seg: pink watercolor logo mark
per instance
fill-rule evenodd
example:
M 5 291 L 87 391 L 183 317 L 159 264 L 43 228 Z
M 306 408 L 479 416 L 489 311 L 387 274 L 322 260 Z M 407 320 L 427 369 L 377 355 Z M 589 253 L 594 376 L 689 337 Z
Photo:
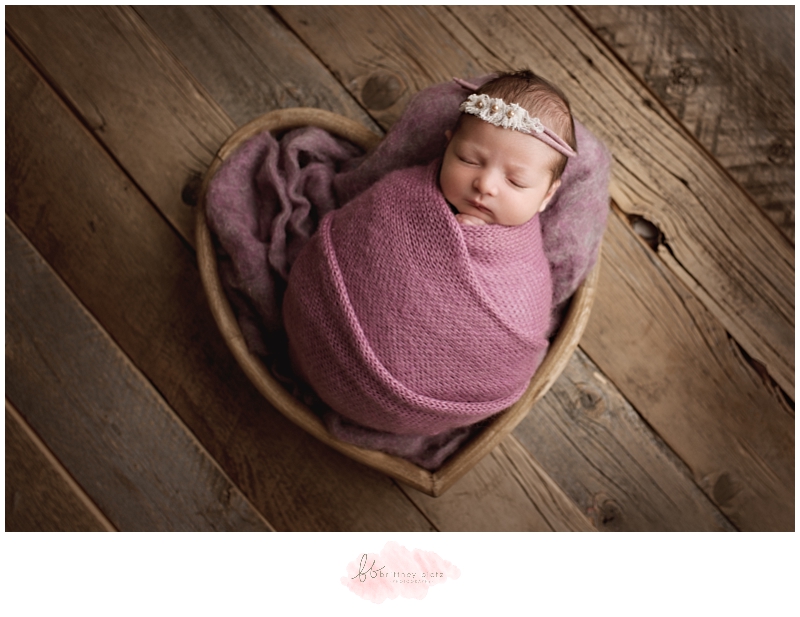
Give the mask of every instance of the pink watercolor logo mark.
M 457 567 L 430 551 L 415 550 L 411 551 L 395 542 L 388 542 L 380 553 L 365 553 L 347 565 L 347 576 L 341 578 L 341 582 L 351 591 L 363 598 L 379 604 L 385 600 L 401 597 L 419 599 L 425 598 L 430 587 L 460 577 L 460 571 Z

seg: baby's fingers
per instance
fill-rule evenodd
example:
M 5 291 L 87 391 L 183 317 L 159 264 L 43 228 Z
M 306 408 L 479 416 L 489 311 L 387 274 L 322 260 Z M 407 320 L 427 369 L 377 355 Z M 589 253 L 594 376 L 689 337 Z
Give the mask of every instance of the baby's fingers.
M 483 220 L 477 217 L 467 214 L 460 213 L 455 216 L 458 222 L 463 225 L 471 225 L 475 226 L 487 224 Z

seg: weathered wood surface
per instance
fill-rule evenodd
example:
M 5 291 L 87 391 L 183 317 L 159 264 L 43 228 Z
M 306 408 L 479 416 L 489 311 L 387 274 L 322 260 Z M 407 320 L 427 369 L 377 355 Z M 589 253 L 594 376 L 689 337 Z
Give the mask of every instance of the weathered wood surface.
M 599 293 L 581 347 L 614 382 L 643 417 L 690 468 L 695 481 L 739 529 L 794 529 L 794 419 L 741 355 L 735 343 L 697 297 L 632 233 L 616 209 L 610 217 L 603 247 L 604 268 L 600 288 L 614 293 Z
M 794 241 L 794 135 L 795 131 L 794 68 L 794 6 L 601 6 L 578 6 L 578 12 L 615 52 L 650 86 L 660 99 L 743 187 L 788 238 Z
M 86 126 L 114 153 L 114 157 L 132 178 L 147 177 L 151 182 L 144 191 L 185 238 L 191 237 L 194 226 L 194 213 L 182 200 L 182 191 L 207 167 L 218 147 L 236 126 L 157 39 L 133 10 L 114 7 L 77 7 L 13 6 L 6 9 L 7 31 L 35 62 L 47 80 L 80 116 Z
M 788 394 L 794 397 L 794 258 L 792 246 L 765 216 L 754 215 L 755 205 L 707 153 L 686 136 L 685 129 L 568 9 L 557 7 L 334 7 L 313 9 L 284 6 L 275 9 L 369 110 L 365 84 L 371 80 L 398 81 L 403 85 L 392 90 L 401 93 L 390 107 L 374 111 L 381 125 L 395 117 L 418 88 L 451 78 L 526 64 L 558 83 L 572 101 L 576 116 L 608 145 L 614 156 L 612 196 L 627 214 L 641 215 L 658 226 L 665 237 L 658 250 L 675 257 L 667 262 L 683 280 L 700 286 L 709 308 L 751 356 L 760 361 Z M 353 23 L 370 24 L 367 28 L 350 28 Z M 493 41 L 490 50 L 481 41 Z
M 192 252 L 155 209 L 11 46 L 6 48 L 6 95 L 7 211 L 42 254 L 180 416 L 244 493 L 278 530 L 427 530 L 432 527 L 391 481 L 360 466 L 320 444 L 274 411 L 248 382 L 226 348 L 209 313 Z
M 726 531 L 735 529 L 694 483 L 691 472 L 639 416 L 633 408 L 582 351 L 578 351 L 551 390 L 533 409 L 513 433 L 522 445 L 535 456 L 545 470 L 584 512 L 588 513 L 600 531 Z
M 262 101 L 273 100 L 272 105 L 296 105 L 310 96 L 316 105 L 348 115 L 362 113 L 347 105 L 348 96 L 320 71 L 321 62 L 308 53 L 265 11 L 258 9 L 198 10 L 197 14 L 179 9 L 141 10 L 161 41 L 129 9 L 55 11 L 56 19 L 73 23 L 59 30 L 49 10 L 8 8 L 6 28 L 134 181 L 102 180 L 103 187 L 89 187 L 96 203 L 78 215 L 52 214 L 42 204 L 57 200 L 59 182 L 71 188 L 68 197 L 78 206 L 86 187 L 96 181 L 82 167 L 110 165 L 102 158 L 81 158 L 72 168 L 61 159 L 64 174 L 49 178 L 36 173 L 27 181 L 28 208 L 18 212 L 47 251 L 46 255 L 85 303 L 103 307 L 103 323 L 148 376 L 255 504 L 278 529 L 434 529 L 434 525 L 392 498 L 384 478 L 369 478 L 364 469 L 313 445 L 263 403 L 224 351 L 209 315 L 201 309 L 186 315 L 185 306 L 206 306 L 194 270 L 186 265 L 193 257 L 174 248 L 192 240 L 189 209 L 179 199 L 191 200 L 191 182 L 205 167 L 225 127 L 262 112 Z M 355 56 L 355 69 L 329 59 L 342 41 L 325 33 L 317 51 L 323 62 L 385 128 L 400 114 L 409 95 L 425 85 L 456 75 L 476 74 L 508 64 L 508 57 L 495 58 L 448 9 L 375 9 L 368 16 L 373 56 Z M 119 195 L 141 188 L 156 208 L 161 210 L 181 234 L 167 241 L 157 225 L 147 223 L 136 241 L 127 241 L 111 228 L 128 229 L 126 217 L 109 216 L 99 204 L 109 191 L 115 205 L 104 209 L 132 210 Z M 726 473 L 729 459 L 752 456 L 741 446 L 717 460 L 716 483 L 697 473 L 714 453 L 686 461 L 711 498 L 719 503 L 727 501 L 730 518 L 745 529 L 753 522 L 738 518 L 739 503 L 730 504 L 730 495 L 740 488 L 739 479 Z M 685 375 L 679 370 L 675 374 L 650 377 L 651 393 L 623 382 L 622 393 L 639 397 L 635 407 L 647 417 L 647 407 L 655 400 L 662 415 L 685 401 L 675 390 Z M 619 383 L 631 364 L 614 357 L 608 362 L 601 357 L 626 327 L 627 311 L 636 309 L 636 302 L 616 306 L 617 320 L 606 317 L 593 357 L 607 378 Z M 707 376 L 723 391 L 732 381 L 735 391 L 749 391 L 741 382 L 760 383 L 735 346 L 718 345 L 707 357 L 722 355 L 723 361 Z M 673 340 L 666 351 L 652 346 L 663 343 L 662 333 L 650 337 L 651 324 L 638 322 L 628 352 L 645 359 L 655 352 L 664 366 L 681 367 L 690 349 Z M 462 502 L 464 508 L 475 507 L 476 522 L 464 521 L 460 510 L 448 515 L 445 507 L 431 509 L 427 516 L 443 528 L 478 528 L 504 509 L 474 497 Z M 366 46 L 369 42 L 359 38 L 362 28 L 330 17 L 334 9 L 313 8 L 301 17 L 307 27 L 317 17 L 345 33 L 346 43 Z M 220 39 L 202 42 L 237 65 L 229 67 L 203 56 L 203 45 L 179 35 L 182 19 L 197 36 L 217 33 Z M 723 410 L 692 400 L 667 433 L 679 439 L 693 413 L 719 415 Z M 7 139 L 7 170 L 25 177 L 39 160 L 52 161 L 40 147 L 16 164 Z M 111 264 L 120 259 L 127 265 L 126 252 L 145 251 L 145 266 L 126 274 L 123 284 L 115 280 Z M 135 299 L 119 290 L 149 281 L 155 272 L 177 259 L 178 265 L 171 274 L 156 274 L 158 290 Z M 602 523 L 620 502 L 604 492 L 590 506 L 595 520 Z M 634 516 L 624 503 L 617 520 L 629 525 L 644 519 L 658 499 L 652 498 Z M 24 139 L 46 141 L 59 132 L 54 122 L 26 119 L 44 126 L 39 134 Z M 224 98 L 238 82 L 252 85 L 255 94 Z M 485 470 L 471 479 L 473 492 L 485 491 Z M 290 71 L 278 71 L 282 56 L 274 54 L 285 46 L 288 51 Z M 687 289 L 679 284 L 668 294 L 667 305 L 684 296 Z M 108 245 L 83 257 L 80 250 L 95 249 L 104 234 L 110 234 Z M 342 503 L 368 506 L 365 513 L 343 512 Z M 147 149 L 160 150 L 150 158 L 160 161 L 151 167 L 136 162 L 148 158 Z M 487 465 L 504 465 L 509 456 L 498 452 Z M 503 477 L 511 477 L 523 458 L 508 463 Z M 514 513 L 498 520 L 499 527 L 513 528 Z M 48 37 L 53 30 L 67 36 L 66 55 L 62 42 Z M 659 269 L 645 260 L 643 280 Z M 162 154 L 163 142 L 181 143 L 181 147 Z M 160 167 L 182 171 L 166 181 Z M 381 506 L 372 508 L 374 487 L 379 487 Z M 765 415 L 771 418 L 781 402 L 772 400 Z M 637 471 L 623 470 L 622 481 L 635 480 Z M 28 189 L 43 181 L 50 187 L 37 193 Z M 304 68 L 314 79 L 307 83 L 298 77 Z M 277 79 L 287 87 L 273 89 L 267 81 Z M 513 490 L 496 499 L 518 500 Z M 530 526 L 530 519 L 518 517 L 519 527 Z M 135 141 L 121 136 L 125 130 L 134 132 Z M 315 43 L 294 26 L 312 49 Z M 115 87 L 119 96 L 134 99 L 121 102 L 114 99 Z M 699 286 L 693 294 L 708 303 Z M 7 111 L 7 128 L 17 130 Z M 391 46 L 385 43 L 392 33 L 398 33 Z M 324 83 L 323 94 L 314 89 L 316 83 Z M 88 233 L 100 223 L 102 234 Z M 722 330 L 713 318 L 712 333 Z M 296 486 L 309 489 L 307 494 L 298 494 Z M 23 84 L 25 95 L 36 87 Z M 148 116 L 147 105 L 155 105 L 155 112 Z M 91 123 L 101 113 L 103 123 Z M 95 35 L 93 28 L 102 28 L 102 36 Z M 748 505 L 745 519 L 754 515 Z M 692 319 L 690 311 L 678 317 Z M 163 319 L 155 313 L 167 309 Z M 258 40 L 247 39 L 260 32 Z M 155 240 L 146 239 L 155 230 Z
M 670 274 L 668 283 L 662 282 L 667 275 L 663 263 L 637 243 L 634 235 L 615 219 L 611 222 L 619 232 L 605 235 L 604 257 L 612 260 L 611 272 L 634 268 L 635 295 L 621 278 L 605 274 L 582 347 L 652 426 L 661 417 L 657 433 L 680 454 L 703 489 L 740 528 L 789 528 L 793 526 L 793 424 L 781 403 L 760 381 L 738 352 L 729 346 L 723 327 L 730 324 L 718 313 L 722 326 L 704 308 L 701 314 L 686 305 L 692 294 Z M 762 220 L 756 208 L 684 134 L 668 113 L 653 101 L 636 107 L 631 100 L 642 100 L 641 86 L 615 62 L 586 30 L 558 8 L 538 15 L 545 23 L 559 22 L 558 37 L 551 45 L 553 50 L 535 53 L 550 36 L 531 17 L 529 8 L 504 9 L 463 7 L 456 10 L 412 8 L 381 9 L 338 7 L 308 11 L 291 6 L 275 9 L 345 84 L 352 84 L 354 96 L 363 98 L 359 88 L 371 75 L 391 73 L 408 87 L 396 104 L 374 114 L 380 123 L 387 125 L 417 87 L 455 75 L 468 75 L 506 66 L 530 64 L 558 82 L 580 83 L 586 90 L 572 93 L 581 118 L 608 142 L 620 167 L 650 163 L 638 173 L 649 184 L 640 188 L 667 211 L 667 204 L 653 190 L 675 191 L 674 177 L 649 157 L 637 160 L 639 145 L 625 141 L 648 123 L 666 134 L 708 174 L 714 189 L 739 200 L 742 218 Z M 594 126 L 611 105 L 619 105 L 616 134 Z M 695 417 L 703 417 L 714 426 L 725 427 L 724 438 L 710 433 L 695 434 Z M 712 490 L 718 478 L 722 485 L 735 477 L 737 499 L 728 492 Z M 768 252 L 784 241 L 767 220 L 772 240 L 761 244 Z M 559 64 L 578 55 L 580 64 L 590 66 L 583 53 L 603 71 Z M 751 429 L 756 424 L 761 435 L 775 435 L 775 444 L 765 437 L 753 451 Z M 598 100 L 604 90 L 624 89 L 625 96 Z M 480 32 L 482 39 L 497 43 L 489 52 L 469 32 Z M 345 28 L 347 23 L 371 23 L 370 32 Z M 740 248 L 724 238 L 725 249 L 744 257 Z M 768 266 L 787 274 L 783 258 Z M 427 65 L 432 75 L 418 69 L 434 54 L 437 62 Z M 631 242 L 642 252 L 636 256 L 627 251 Z M 484 30 L 489 27 L 502 28 L 502 36 Z M 704 223 L 696 220 L 689 231 L 696 232 Z M 683 383 L 695 392 L 693 397 L 685 395 Z M 616 178 L 617 189 L 631 178 Z M 782 292 L 793 290 L 793 283 L 785 284 Z M 536 32 L 542 41 L 532 40 L 530 32 Z M 686 437 L 693 447 L 680 446 Z M 761 458 L 771 461 L 764 469 Z M 720 306 L 711 301 L 711 312 Z M 709 200 L 722 200 L 716 193 Z
M 8 218 L 6 218 L 6 395 L 113 524 L 121 530 L 198 530 L 265 531 L 271 528 L 188 431 L 152 387 L 132 365 Z
M 262 7 L 253 6 L 190 7 L 184 6 L 140 6 L 135 9 L 181 63 L 224 110 L 238 127 L 271 110 L 294 107 L 310 107 L 328 110 L 355 120 L 370 129 L 377 131 L 377 126 L 319 60 L 312 55 L 299 39 Z
M 69 474 L 45 444 L 39 438 L 11 404 L 6 399 L 5 433 L 5 531 L 117 531 L 114 527 Z
M 551 478 L 515 437 L 509 436 L 466 475 L 454 484 L 449 491 L 435 498 L 410 488 L 405 490 L 441 531 L 597 531 L 589 519 Z
M 334 524 L 340 526 L 332 528 L 353 528 L 352 525 L 364 524 L 366 529 L 371 529 L 370 525 L 385 525 L 391 528 L 402 528 L 403 525 L 408 525 L 410 521 L 402 519 L 401 513 L 405 512 L 409 512 L 408 507 L 412 508 L 411 513 L 416 515 L 416 511 L 409 502 L 404 506 L 395 506 L 395 514 L 391 517 L 387 517 L 379 512 L 370 512 L 371 505 L 364 511 L 360 512 L 361 519 L 357 523 L 350 519 L 345 523 L 342 519 L 348 516 L 359 516 L 358 511 L 345 512 L 346 508 L 339 506 L 338 521 L 331 522 L 330 520 L 324 522 L 318 521 L 314 521 L 317 525 L 322 524 L 322 528 L 328 528 L 324 525 L 330 525 Z M 243 469 L 232 461 L 227 464 L 234 465 L 232 473 L 233 478 L 241 478 L 240 473 L 249 480 L 243 487 L 254 502 L 260 507 L 264 500 L 269 498 L 265 495 L 260 498 L 259 493 L 268 487 L 262 487 L 258 485 L 259 478 L 250 478 L 251 472 L 247 469 Z M 107 147 L 111 149 L 116 159 L 121 161 L 124 159 L 136 159 L 135 153 L 123 153 L 124 149 L 130 147 L 137 147 L 134 145 L 130 145 L 120 141 L 106 142 Z M 159 43 L 150 41 L 145 45 L 136 42 L 140 37 L 145 36 L 141 28 L 136 27 L 129 30 L 136 34 L 125 40 L 128 46 L 135 49 L 137 43 L 142 49 L 143 54 L 149 49 L 157 47 Z M 124 124 L 128 123 L 125 117 L 118 117 L 115 110 L 120 107 L 107 102 L 108 109 L 104 112 L 107 123 Z M 63 81 L 58 81 L 57 84 L 59 91 L 67 91 L 71 88 L 77 88 L 79 84 L 73 81 L 75 73 L 74 68 L 72 70 L 63 71 L 68 75 Z M 514 499 L 521 503 L 528 499 L 517 484 L 509 484 L 507 488 L 510 492 L 507 498 L 510 500 Z M 162 26 L 162 34 L 168 43 L 172 42 L 174 38 L 178 37 L 183 34 L 181 30 L 165 26 Z M 269 518 L 278 528 L 281 528 L 280 514 L 276 513 L 278 504 L 272 503 L 267 510 Z M 38 48 L 38 45 L 44 45 L 45 43 L 39 40 L 36 35 L 36 30 L 34 30 L 34 36 L 29 36 L 26 40 L 26 44 L 33 55 Z M 135 181 L 143 190 L 148 191 L 152 180 L 147 174 L 142 174 L 134 177 Z M 340 478 L 339 482 L 344 482 L 348 475 L 354 473 L 363 474 L 361 467 L 355 466 L 348 472 L 343 469 L 334 470 L 330 465 L 332 471 L 338 473 Z M 304 513 L 310 518 L 314 518 L 319 517 L 320 504 L 314 503 L 308 505 L 308 511 Z M 52 64 L 44 68 L 48 73 L 54 76 L 53 79 L 58 80 L 61 73 L 61 68 L 57 71 Z M 122 60 L 116 61 L 111 65 L 117 73 L 122 73 L 125 68 L 125 62 L 123 58 Z M 237 23 L 233 16 L 233 13 L 229 12 L 229 22 L 242 24 L 247 22 L 254 23 L 254 19 L 246 20 L 240 16 Z M 237 70 L 248 71 L 252 71 L 252 63 L 243 62 L 236 65 Z M 230 456 L 230 452 L 223 452 L 221 448 L 219 452 L 211 446 L 216 456 L 223 457 L 219 460 L 227 460 Z M 213 70 L 205 72 L 201 71 L 201 75 L 207 77 L 212 83 L 217 77 Z M 254 110 L 244 107 L 240 103 L 238 108 L 242 114 L 252 114 Z M 92 94 L 88 85 L 83 84 L 84 96 L 88 98 L 92 98 Z M 227 443 L 234 443 L 240 436 L 237 432 L 227 438 Z M 248 423 L 248 439 L 249 443 L 255 444 L 256 440 L 252 435 L 250 426 Z M 289 528 L 300 528 L 296 520 L 288 521 L 287 519 L 286 524 L 290 526 Z M 528 500 L 527 507 L 528 511 L 535 512 L 535 505 Z M 480 507 L 475 507 L 472 512 L 476 518 L 480 518 Z M 91 50 L 86 51 L 76 48 L 74 51 L 75 54 L 83 53 L 88 55 L 91 54 Z M 73 32 L 72 37 L 76 39 L 80 30 L 74 27 L 70 30 Z M 256 46 L 254 54 L 260 55 L 267 52 Z M 210 37 L 216 30 L 206 26 L 206 32 Z M 265 48 L 270 47 L 270 40 L 265 40 L 260 42 Z M 185 41 L 185 39 L 176 39 L 179 41 L 174 44 L 176 49 L 181 49 L 181 40 Z M 41 55 L 49 60 L 49 62 L 53 62 L 50 55 L 46 53 Z M 158 376 L 153 369 L 151 379 L 156 380 Z M 307 480 L 297 483 L 303 486 L 311 482 Z M 381 501 L 375 497 L 370 497 L 369 502 Z M 422 528 L 429 528 L 429 523 L 422 522 Z M 525 461 L 519 461 L 518 465 L 525 468 Z M 176 69 L 171 71 L 171 74 L 180 74 L 180 71 Z M 303 467 L 313 467 L 310 463 L 304 462 Z M 149 127 L 141 126 L 140 131 L 147 131 Z M 350 503 L 355 503 L 359 501 L 350 497 Z M 86 34 L 86 44 L 90 38 L 90 33 Z M 519 520 L 519 514 L 514 514 L 514 520 Z M 310 55 L 308 57 L 314 62 L 319 62 Z M 267 406 L 262 400 L 258 405 L 261 406 Z M 84 29 L 88 32 L 91 28 L 85 25 Z M 193 370 L 200 370 L 200 366 L 194 366 Z M 309 456 L 310 459 L 321 458 L 318 456 Z M 124 76 L 118 74 L 117 79 L 123 79 Z M 104 15 L 104 19 L 113 19 L 107 15 Z M 337 482 L 332 480 L 330 484 L 335 486 Z M 197 64 L 198 67 L 204 67 L 202 62 Z M 68 44 L 62 41 L 62 45 L 66 45 L 71 49 Z M 251 74 L 247 79 L 255 79 Z M 332 105 L 335 105 L 335 99 L 332 98 Z M 180 412 L 181 408 L 176 405 L 176 409 Z M 313 473 L 310 468 L 306 473 Z M 265 439 L 264 447 L 269 441 Z M 503 458 L 500 463 L 506 464 Z M 549 528 L 551 525 L 547 525 L 542 528 Z M 190 421 L 190 426 L 194 426 L 194 423 Z M 264 439 L 263 433 L 259 438 Z M 35 58 L 39 59 L 39 55 L 35 55 Z M 149 88 L 145 88 L 144 91 L 149 91 Z M 170 124 L 165 122 L 161 124 L 167 125 Z M 268 19 L 269 17 L 265 12 L 264 14 Z M 105 138 L 102 134 L 98 137 Z M 37 16 L 39 20 L 43 16 Z M 180 139 L 180 133 L 176 136 Z M 142 139 L 148 139 L 146 135 Z M 225 352 L 227 358 L 230 355 Z M 216 442 L 212 439 L 212 445 Z M 543 491 L 547 487 L 541 487 Z M 170 31 L 174 34 L 169 36 Z M 297 515 L 293 514 L 295 520 Z M 208 14 L 213 17 L 215 14 Z M 152 12 L 149 17 L 153 17 Z M 198 19 L 198 24 L 202 21 Z M 154 135 L 152 139 L 157 139 Z M 178 374 L 177 379 L 181 378 Z M 465 481 L 469 483 L 470 479 Z M 41 24 L 39 27 L 44 28 Z M 255 41 L 252 45 L 256 45 Z M 333 456 L 329 454 L 326 456 Z

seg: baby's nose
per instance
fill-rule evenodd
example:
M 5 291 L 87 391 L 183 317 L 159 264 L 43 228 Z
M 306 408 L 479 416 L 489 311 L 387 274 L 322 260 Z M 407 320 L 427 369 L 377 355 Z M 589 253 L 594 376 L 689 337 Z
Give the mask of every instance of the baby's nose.
M 473 186 L 479 193 L 493 196 L 497 194 L 497 184 L 495 174 L 490 172 L 486 172 L 478 175 L 475 179 Z

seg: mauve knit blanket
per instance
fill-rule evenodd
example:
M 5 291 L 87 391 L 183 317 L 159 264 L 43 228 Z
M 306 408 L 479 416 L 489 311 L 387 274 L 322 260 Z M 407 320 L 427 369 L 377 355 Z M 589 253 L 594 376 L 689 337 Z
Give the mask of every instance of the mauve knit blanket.
M 210 183 L 205 201 L 207 220 L 215 241 L 221 280 L 251 351 L 261 356 L 291 388 L 287 375 L 286 342 L 281 308 L 291 266 L 326 214 L 351 200 L 392 171 L 427 164 L 442 156 L 446 143 L 444 132 L 453 127 L 460 113 L 457 108 L 470 92 L 454 82 L 433 86 L 413 96 L 405 112 L 375 149 L 365 155 L 352 145 L 317 128 L 296 129 L 277 139 L 268 133 L 255 136 L 227 158 Z M 608 211 L 609 151 L 584 127 L 576 121 L 577 155 L 567 163 L 560 187 L 546 211 L 539 216 L 544 252 L 550 265 L 553 290 L 550 333 L 556 330 L 564 307 L 596 261 Z M 322 413 L 330 432 L 344 441 L 397 455 L 434 470 L 470 435 L 470 428 L 458 428 L 435 435 L 403 435 L 371 429 L 351 422 L 329 409 Z M 492 76 L 471 80 L 478 85 Z
M 400 435 L 438 435 L 444 431 L 474 424 L 510 406 L 521 396 L 546 351 L 552 295 L 550 268 L 543 251 L 538 216 L 520 227 L 459 225 L 437 185 L 441 159 L 430 164 L 392 172 L 340 209 L 327 215 L 292 267 L 282 312 L 294 369 L 328 405 L 350 421 L 369 428 Z

